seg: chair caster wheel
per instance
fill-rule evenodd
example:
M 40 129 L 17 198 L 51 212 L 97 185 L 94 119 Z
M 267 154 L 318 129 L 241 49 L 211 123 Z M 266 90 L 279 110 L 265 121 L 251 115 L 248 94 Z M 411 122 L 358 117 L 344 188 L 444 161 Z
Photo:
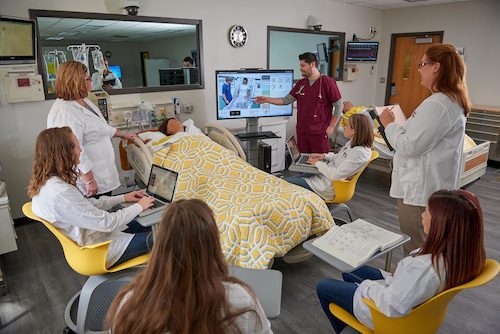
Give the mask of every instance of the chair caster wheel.
M 76 332 L 75 332 L 68 327 L 65 327 L 63 330 L 63 334 L 76 334 Z

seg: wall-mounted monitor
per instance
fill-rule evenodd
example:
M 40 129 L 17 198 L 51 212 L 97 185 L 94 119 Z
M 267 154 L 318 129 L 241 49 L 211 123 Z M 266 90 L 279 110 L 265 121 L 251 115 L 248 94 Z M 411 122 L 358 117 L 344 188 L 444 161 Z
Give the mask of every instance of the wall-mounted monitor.
M 217 120 L 247 118 L 291 116 L 293 112 L 292 108 L 292 104 L 279 106 L 266 103 L 260 105 L 256 103 L 254 99 L 256 96 L 283 97 L 287 95 L 291 90 L 293 86 L 293 70 L 236 70 L 232 71 L 216 71 L 217 116 Z
M 35 63 L 36 58 L 35 47 L 35 25 L 34 21 L 0 17 L 0 64 L 24 64 Z
M 354 41 L 352 42 L 347 42 L 346 55 L 346 62 L 365 61 L 377 61 L 378 50 L 379 42 L 366 42 Z

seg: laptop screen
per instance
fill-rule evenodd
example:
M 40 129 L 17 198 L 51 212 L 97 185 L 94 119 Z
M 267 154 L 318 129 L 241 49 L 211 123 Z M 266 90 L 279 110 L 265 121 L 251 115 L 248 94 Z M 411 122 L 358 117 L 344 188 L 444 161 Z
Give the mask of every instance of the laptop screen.
M 177 172 L 168 169 L 157 165 L 153 164 L 151 170 L 147 188 L 147 193 L 164 202 L 170 202 L 172 201 L 175 190 L 178 174 Z
M 288 139 L 287 144 L 287 145 L 293 160 L 295 161 L 300 155 L 296 141 L 294 136 L 292 136 Z

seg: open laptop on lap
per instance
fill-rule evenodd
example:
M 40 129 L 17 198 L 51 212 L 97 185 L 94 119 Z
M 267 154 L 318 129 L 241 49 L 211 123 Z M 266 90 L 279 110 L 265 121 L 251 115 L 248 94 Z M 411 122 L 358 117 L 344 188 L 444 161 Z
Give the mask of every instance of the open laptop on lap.
M 292 158 L 293 162 L 298 166 L 312 166 L 309 164 L 307 164 L 307 161 L 310 155 L 311 154 L 300 153 L 295 137 L 292 135 L 287 141 L 287 146 Z
M 292 159 L 292 164 L 289 168 L 290 171 L 306 173 L 315 174 L 319 173 L 316 167 L 312 165 L 307 163 L 308 157 L 309 159 L 310 154 L 300 153 L 294 136 L 291 136 L 286 143 Z
M 155 199 L 154 205 L 150 208 L 141 212 L 138 217 L 143 217 L 164 209 L 168 204 L 172 202 L 178 177 L 178 173 L 163 167 L 153 164 L 151 168 L 148 184 L 145 191 L 146 195 L 156 198 Z M 135 203 L 123 203 L 124 207 Z

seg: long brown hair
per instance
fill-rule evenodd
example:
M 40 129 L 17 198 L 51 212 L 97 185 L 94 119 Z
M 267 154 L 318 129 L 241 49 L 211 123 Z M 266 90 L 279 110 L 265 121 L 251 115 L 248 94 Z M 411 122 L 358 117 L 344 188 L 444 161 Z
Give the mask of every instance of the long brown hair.
M 432 254 L 432 261 L 439 274 L 438 259 L 442 256 L 446 270 L 446 281 L 445 290 L 470 281 L 475 278 L 482 272 L 485 261 L 485 255 L 483 231 L 483 219 L 482 212 L 478 198 L 471 192 L 459 189 L 460 190 L 440 190 L 432 194 L 428 203 L 428 208 L 431 215 L 431 223 L 427 238 L 421 249 L 420 254 Z
M 466 67 L 464 62 L 453 45 L 447 44 L 437 44 L 428 48 L 425 52 L 426 57 L 433 63 L 439 63 L 440 67 L 438 75 L 432 87 L 433 91 L 438 91 L 444 93 L 451 99 L 459 104 L 464 110 L 465 117 L 471 110 L 471 104 L 465 79 L 466 71 Z
M 191 199 L 172 202 L 166 210 L 160 224 L 148 265 L 132 282 L 119 292 L 108 313 L 108 322 L 114 334 L 129 333 L 154 333 L 189 334 L 193 333 L 214 334 L 240 331 L 232 325 L 235 318 L 245 312 L 256 312 L 252 309 L 230 310 L 223 282 L 232 282 L 240 284 L 250 291 L 248 287 L 237 279 L 229 277 L 219 240 L 219 234 L 212 210 L 201 200 Z
M 78 100 L 87 96 L 88 94 L 86 83 L 86 79 L 87 67 L 82 63 L 72 60 L 64 63 L 57 70 L 55 90 L 56 92 L 56 97 L 65 100 Z
M 373 129 L 370 121 L 368 117 L 364 114 L 352 114 L 348 120 L 349 124 L 354 131 L 354 134 L 351 140 L 351 147 L 360 146 L 371 148 L 373 144 L 374 138 Z
M 76 168 L 78 162 L 76 157 L 74 144 L 71 137 L 73 133 L 69 127 L 62 127 L 60 128 L 52 128 L 44 130 L 38 135 L 36 142 L 35 155 L 32 169 L 32 173 L 28 188 L 28 194 L 31 198 L 38 194 L 40 189 L 51 176 L 57 176 L 69 184 L 75 185 L 78 175 Z

